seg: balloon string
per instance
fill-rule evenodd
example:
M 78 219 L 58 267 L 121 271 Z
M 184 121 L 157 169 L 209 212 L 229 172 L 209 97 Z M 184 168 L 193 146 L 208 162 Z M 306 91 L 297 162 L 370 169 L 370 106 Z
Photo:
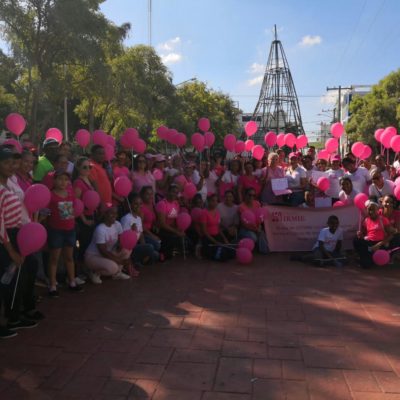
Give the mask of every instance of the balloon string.
M 130 205 L 128 197 L 126 197 L 126 199 L 128 206 L 128 207 L 129 208 L 131 215 L 132 213 L 131 205 Z
M 361 210 L 359 210 L 359 231 L 361 231 Z

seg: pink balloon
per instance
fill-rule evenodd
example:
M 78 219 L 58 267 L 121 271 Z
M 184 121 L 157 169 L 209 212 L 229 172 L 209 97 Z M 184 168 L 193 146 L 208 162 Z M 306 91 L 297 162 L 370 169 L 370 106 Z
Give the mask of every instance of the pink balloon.
M 292 148 L 293 148 L 296 143 L 296 136 L 292 133 L 287 133 L 284 138 L 284 144 L 289 147 Z
M 198 119 L 198 127 L 201 131 L 205 132 L 209 130 L 210 128 L 210 122 L 208 118 L 203 118 L 205 117 Z
M 168 130 L 169 130 L 167 126 L 161 125 L 162 126 L 158 127 L 156 131 L 159 138 L 163 140 L 165 140 L 167 135 Z
M 24 199 L 24 203 L 29 213 L 33 213 L 38 211 L 41 209 L 45 208 L 49 205 L 51 197 L 51 193 L 47 186 L 40 184 L 34 184 L 28 188 L 25 193 Z
M 80 129 L 76 132 L 75 139 L 79 145 L 80 146 L 83 148 L 87 147 L 89 145 L 90 141 L 90 133 L 88 130 L 84 129 Z
M 187 141 L 186 135 L 183 133 L 178 133 L 178 135 L 176 139 L 175 140 L 177 146 L 180 147 L 180 148 L 185 146 Z
M 253 135 L 257 132 L 258 128 L 258 126 L 256 122 L 254 121 L 250 121 L 245 124 L 245 132 L 248 137 L 252 136 Z
M 317 186 L 320 191 L 324 192 L 328 190 L 330 186 L 330 182 L 328 178 L 326 177 L 320 177 L 317 181 Z
M 190 200 L 191 199 L 196 195 L 197 191 L 197 190 L 196 186 L 192 183 L 188 183 L 184 186 L 183 193 L 184 197 Z
M 30 222 L 22 226 L 19 230 L 17 234 L 17 241 L 20 254 L 24 257 L 39 251 L 46 244 L 47 238 L 47 232 L 43 225 L 39 223 L 34 222 Z
M 330 153 L 332 153 L 336 152 L 339 146 L 339 144 L 338 139 L 334 138 L 330 138 L 326 141 L 325 145 L 325 149 Z
M 351 150 L 354 156 L 358 158 L 363 154 L 364 148 L 365 145 L 361 142 L 357 142 L 352 145 Z
M 179 138 L 179 132 L 177 132 L 175 133 L 168 138 L 168 141 L 172 144 L 176 146 L 177 146 L 177 145 Z
M 242 212 L 241 217 L 242 222 L 243 222 L 246 224 L 255 224 L 256 222 L 256 217 L 254 213 L 250 210 L 246 210 Z
M 119 196 L 123 197 L 127 197 L 130 193 L 132 190 L 132 182 L 128 177 L 124 176 L 120 176 L 114 180 L 114 187 L 115 193 Z
M 255 246 L 255 245 L 254 241 L 249 238 L 244 238 L 239 241 L 239 248 L 245 248 L 249 250 L 249 251 L 253 251 Z
M 138 239 L 138 233 L 131 229 L 128 229 L 121 233 L 119 237 L 119 241 L 122 249 L 130 250 L 134 249 L 137 243 Z
M 142 139 L 138 138 L 140 139 L 136 139 L 134 143 L 133 150 L 137 153 L 141 154 L 145 152 L 147 145 L 146 147 L 146 142 Z
M 136 138 L 132 137 L 133 136 L 123 134 L 120 138 L 120 144 L 125 148 L 132 149 L 135 144 Z
M 100 202 L 100 197 L 98 193 L 96 191 L 92 190 L 88 190 L 83 194 L 82 199 L 83 202 L 85 206 L 89 211 L 93 211 L 99 206 Z
M 394 193 L 393 193 L 397 200 L 400 200 L 400 186 L 396 186 L 394 189 Z
M 366 160 L 367 159 L 371 156 L 372 152 L 372 150 L 370 146 L 368 145 L 364 145 L 364 148 L 362 153 L 359 158 L 362 160 Z
M 381 141 L 381 137 L 384 131 L 384 129 L 377 129 L 374 134 L 375 139 L 380 143 Z
M 185 186 L 186 182 L 187 182 L 185 177 L 183 175 L 179 175 L 181 176 L 176 177 L 174 181 L 175 181 L 176 184 L 183 186 Z
M 283 133 L 279 133 L 277 136 L 276 144 L 277 144 L 279 148 L 283 147 L 285 144 L 285 134 Z
M 265 134 L 264 139 L 265 144 L 269 147 L 273 147 L 276 144 L 277 140 L 277 136 L 275 133 L 275 132 L 270 131 Z
M 364 193 L 359 193 L 355 196 L 354 201 L 354 203 L 356 207 L 360 210 L 364 210 L 365 208 L 365 203 L 368 199 L 368 196 Z
M 252 150 L 252 157 L 256 159 L 257 160 L 262 160 L 262 159 L 264 155 L 264 148 L 260 145 L 255 145 Z
M 245 151 L 250 152 L 254 146 L 254 141 L 250 139 L 245 141 Z
M 186 212 L 178 214 L 176 221 L 177 226 L 179 230 L 185 231 L 188 229 L 191 224 L 192 220 L 190 215 L 187 213 Z
M 75 217 L 78 217 L 83 213 L 84 209 L 84 204 L 80 199 L 76 198 L 75 198 L 73 202 L 74 214 Z
M 200 208 L 196 207 L 191 210 L 191 217 L 194 223 L 195 222 L 200 222 L 201 219 L 203 214 L 203 210 Z
M 245 151 L 245 143 L 243 141 L 239 140 L 238 140 L 235 145 L 235 152 L 237 153 L 241 153 Z
M 93 143 L 105 147 L 105 146 L 107 143 L 107 136 L 105 132 L 101 130 L 97 130 L 93 132 L 92 139 Z
M 345 203 L 341 201 L 336 201 L 333 205 L 334 209 L 336 207 L 340 207 L 345 206 Z
M 134 128 L 127 128 L 124 132 L 123 136 L 124 135 L 125 135 L 129 137 L 130 142 L 134 143 L 134 140 L 139 138 L 139 132 Z
M 167 133 L 166 134 L 166 140 L 172 144 L 174 144 L 173 141 L 175 137 L 179 132 L 175 129 L 168 129 Z
M 236 258 L 239 263 L 244 265 L 249 264 L 252 262 L 253 258 L 252 252 L 249 249 L 245 248 L 241 247 L 243 248 L 238 248 L 236 251 Z
M 26 125 L 26 121 L 25 120 L 20 114 L 16 113 L 12 113 L 8 115 L 7 116 L 5 120 L 5 125 L 8 131 L 9 131 L 17 136 L 21 135 L 25 129 Z
M 22 147 L 20 143 L 16 140 L 11 138 L 12 139 L 8 139 L 3 142 L 3 145 L 10 145 L 14 147 L 18 153 L 22 153 L 23 148 Z
M 107 144 L 112 146 L 114 149 L 116 145 L 116 142 L 113 136 L 109 135 L 107 135 Z
M 232 134 L 227 134 L 224 139 L 224 145 L 225 149 L 232 152 L 235 151 L 236 137 Z
M 394 182 L 395 187 L 396 186 L 400 186 L 400 176 L 399 177 L 398 176 Z
M 191 142 L 193 146 L 196 150 L 200 152 L 204 150 L 205 144 L 204 136 L 199 133 L 194 133 L 191 138 Z
M 51 128 L 47 130 L 45 137 L 47 139 L 51 138 L 55 139 L 58 143 L 62 143 L 63 137 L 63 135 L 61 131 L 57 128 Z
M 398 133 L 396 128 L 392 126 L 388 126 L 390 127 L 386 127 L 385 130 L 386 132 L 390 132 L 392 136 L 398 135 L 396 134 Z
M 308 139 L 306 135 L 301 135 L 296 138 L 296 147 L 299 149 L 301 149 L 308 145 Z
M 331 125 L 331 129 L 330 129 L 332 136 L 336 138 L 340 138 L 344 132 L 344 128 L 342 124 L 338 122 Z
M 155 180 L 158 181 L 163 179 L 163 172 L 159 169 L 154 169 L 153 173 L 152 173 Z
M 390 127 L 385 129 L 380 138 L 381 138 L 381 142 L 384 147 L 388 149 L 389 148 L 390 148 L 391 139 L 396 136 L 396 130 L 393 128 L 392 130 L 391 127 Z
M 400 136 L 397 135 L 392 137 L 390 143 L 390 147 L 396 152 L 400 152 Z
M 209 149 L 215 142 L 215 135 L 211 132 L 205 132 L 204 137 L 205 143 L 205 147 L 206 145 Z
M 375 264 L 379 266 L 383 266 L 389 263 L 390 259 L 390 254 L 389 252 L 385 250 L 380 249 L 374 252 L 372 257 Z
M 328 161 L 330 157 L 330 153 L 326 150 L 325 149 L 320 151 L 319 152 L 317 158 L 319 159 L 323 159 Z
M 105 157 L 106 161 L 111 161 L 114 157 L 114 147 L 112 145 L 108 144 L 107 143 L 104 147 L 105 153 Z

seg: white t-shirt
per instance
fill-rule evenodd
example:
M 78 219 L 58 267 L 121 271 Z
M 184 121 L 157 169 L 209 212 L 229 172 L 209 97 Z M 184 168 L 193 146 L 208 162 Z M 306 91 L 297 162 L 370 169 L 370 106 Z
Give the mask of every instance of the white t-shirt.
M 129 213 L 124 216 L 123 216 L 121 220 L 122 230 L 124 231 L 132 229 L 132 225 L 135 224 L 136 226 L 136 232 L 137 232 L 139 236 L 143 231 L 143 229 L 142 220 L 140 216 L 134 216 L 130 213 Z
M 226 170 L 221 179 L 222 182 L 227 183 L 232 183 L 235 185 L 237 185 L 239 177 L 239 175 L 233 175 L 232 172 L 228 170 L 227 172 Z
M 384 179 L 388 180 L 390 179 L 390 175 L 388 171 L 386 170 L 382 171 L 380 171 L 380 172 Z M 372 179 L 373 174 L 379 170 L 377 168 L 374 164 L 369 171 L 371 179 Z
M 112 226 L 108 226 L 103 223 L 97 226 L 93 235 L 91 242 L 86 251 L 89 254 L 97 255 L 101 255 L 97 247 L 97 244 L 106 244 L 107 251 L 112 251 L 117 244 L 119 235 L 123 232 L 120 222 L 116 221 Z
M 207 190 L 206 179 L 205 181 L 204 179 L 202 188 L 197 192 L 201 194 L 201 195 L 203 202 L 205 202 L 207 198 Z M 195 169 L 192 175 L 192 181 L 196 186 L 199 184 L 201 177 L 200 178 L 200 173 L 196 170 Z
M 359 193 L 354 190 L 348 195 L 342 190 L 339 193 L 339 200 L 345 204 L 345 205 L 349 205 L 354 203 L 354 200 L 355 196 Z
M 367 187 L 367 183 L 371 181 L 371 178 L 369 172 L 366 168 L 362 167 L 358 167 L 356 171 L 353 173 L 351 173 L 347 171 L 345 175 L 349 177 L 351 180 L 353 185 L 353 189 L 356 191 L 360 193 L 364 193 Z
M 217 194 L 217 190 L 216 183 L 218 179 L 218 176 L 214 169 L 209 172 L 209 174 L 208 178 L 205 179 L 207 190 L 207 194 L 208 196 L 212 194 Z
M 323 242 L 324 246 L 325 249 L 330 252 L 334 252 L 337 242 L 343 240 L 343 232 L 342 228 L 338 227 L 334 233 L 330 233 L 329 227 L 326 227 L 321 230 L 318 237 L 317 241 L 313 248 L 314 249 L 318 248 L 319 246 L 319 242 Z
M 295 189 L 301 190 L 300 181 L 302 178 L 306 178 L 306 172 L 304 168 L 298 166 L 294 171 L 287 169 L 286 174 L 287 179 L 288 177 L 288 185 L 289 189 L 292 189 L 297 190 Z
M 337 198 L 339 197 L 339 193 L 341 189 L 340 180 L 344 175 L 344 171 L 341 169 L 334 170 L 330 168 L 327 172 L 330 185 L 329 189 L 326 191 L 326 195 L 333 198 Z
M 393 187 L 389 182 L 388 180 L 384 180 L 384 184 L 382 188 L 380 189 L 373 183 L 370 185 L 369 190 L 369 196 L 374 196 L 378 198 L 378 199 L 387 195 L 393 195 Z

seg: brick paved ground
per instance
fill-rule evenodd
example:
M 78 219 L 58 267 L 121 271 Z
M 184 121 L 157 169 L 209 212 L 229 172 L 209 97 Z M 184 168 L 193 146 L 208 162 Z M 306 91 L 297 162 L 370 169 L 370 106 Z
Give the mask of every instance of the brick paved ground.
M 148 268 L 136 282 L 106 281 L 100 286 L 89 285 L 83 294 L 63 293 L 59 299 L 44 299 L 40 307 L 48 317 L 38 328 L 22 332 L 17 338 L 0 342 L 0 399 L 85 399 L 108 400 L 136 399 L 173 400 L 254 400 L 262 399 L 400 400 L 400 269 L 385 267 L 365 272 L 354 268 L 340 269 L 318 269 L 289 261 L 283 254 L 256 258 L 252 266 L 222 265 L 191 260 Z

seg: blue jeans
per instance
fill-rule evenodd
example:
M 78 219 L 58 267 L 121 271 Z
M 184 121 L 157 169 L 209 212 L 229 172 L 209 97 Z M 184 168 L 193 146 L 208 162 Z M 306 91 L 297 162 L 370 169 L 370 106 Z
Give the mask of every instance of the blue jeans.
M 238 235 L 240 239 L 245 238 L 250 238 L 254 242 L 257 247 L 259 252 L 262 254 L 268 254 L 269 252 L 268 244 L 266 236 L 264 231 L 261 231 L 257 233 L 253 231 L 251 231 L 242 227 L 239 231 Z
M 144 237 L 146 244 L 152 245 L 155 251 L 159 252 L 161 247 L 161 241 L 159 240 L 154 239 L 154 238 L 144 234 Z
M 139 266 L 149 260 L 151 263 L 157 261 L 159 257 L 159 253 L 155 251 L 152 245 L 148 244 L 137 244 L 133 250 L 132 253 L 131 257 L 134 264 L 139 265 Z

